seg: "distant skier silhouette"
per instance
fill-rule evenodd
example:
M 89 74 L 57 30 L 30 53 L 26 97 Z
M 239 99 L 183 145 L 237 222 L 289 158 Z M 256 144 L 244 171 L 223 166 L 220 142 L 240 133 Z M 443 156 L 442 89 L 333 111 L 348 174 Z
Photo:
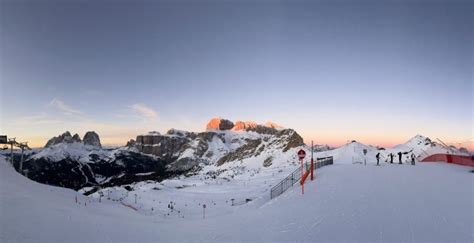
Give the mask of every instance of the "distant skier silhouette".
M 398 152 L 399 160 L 399 164 L 402 164 L 402 152 Z
M 394 164 L 393 163 L 393 160 L 394 154 L 391 153 L 389 154 L 390 158 L 390 163 Z
M 411 164 L 414 165 L 415 165 L 415 156 L 413 152 L 411 155 Z
M 381 153 L 377 153 L 376 156 L 377 162 L 377 166 L 379 166 L 380 154 Z

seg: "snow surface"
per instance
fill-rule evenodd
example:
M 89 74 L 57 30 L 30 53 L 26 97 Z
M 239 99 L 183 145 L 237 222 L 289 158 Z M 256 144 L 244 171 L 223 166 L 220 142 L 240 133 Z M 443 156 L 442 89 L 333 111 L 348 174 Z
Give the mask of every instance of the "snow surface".
M 199 180 L 205 174 L 153 183 L 142 182 L 133 185 L 135 191 L 128 191 L 120 187 L 103 190 L 102 201 L 98 201 L 98 194 L 86 197 L 72 190 L 39 184 L 19 175 L 0 155 L 0 242 L 127 242 L 216 241 L 222 242 L 237 241 L 270 242 L 282 241 L 327 242 L 473 242 L 474 236 L 474 199 L 473 176 L 468 167 L 441 163 L 419 163 L 415 166 L 382 163 L 382 166 L 375 166 L 371 160 L 367 166 L 352 163 L 344 164 L 347 156 L 340 155 L 335 165 L 324 167 L 316 171 L 316 180 L 305 184 L 305 194 L 301 195 L 300 187 L 295 186 L 276 199 L 270 200 L 268 188 L 298 165 L 284 159 L 265 169 L 258 169 L 257 162 L 245 161 L 256 167 L 240 167 L 248 171 L 237 173 L 232 180 L 226 180 L 223 173 L 215 179 Z M 202 218 L 202 203 L 206 204 L 206 219 Z M 230 198 L 234 198 L 236 206 L 231 206 Z M 172 202 L 173 211 L 166 206 Z M 253 200 L 246 204 L 244 198 Z M 230 165 L 234 170 L 239 167 Z

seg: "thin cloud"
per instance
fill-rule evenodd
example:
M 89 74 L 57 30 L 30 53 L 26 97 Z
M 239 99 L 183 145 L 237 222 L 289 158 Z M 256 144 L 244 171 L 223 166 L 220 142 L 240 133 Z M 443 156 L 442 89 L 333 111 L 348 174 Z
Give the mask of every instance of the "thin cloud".
M 67 105 L 62 101 L 56 98 L 55 98 L 49 103 L 48 107 L 53 107 L 61 111 L 66 114 L 70 114 L 83 115 L 83 112 L 82 112 Z
M 148 119 L 154 119 L 158 118 L 158 114 L 156 111 L 149 107 L 144 104 L 140 103 L 137 103 L 130 106 L 128 107 L 130 108 L 138 115 L 143 118 Z
M 23 125 L 49 125 L 60 124 L 64 122 L 63 120 L 52 117 L 44 113 L 39 113 L 41 114 L 34 114 L 36 115 L 17 117 L 15 120 L 16 123 Z

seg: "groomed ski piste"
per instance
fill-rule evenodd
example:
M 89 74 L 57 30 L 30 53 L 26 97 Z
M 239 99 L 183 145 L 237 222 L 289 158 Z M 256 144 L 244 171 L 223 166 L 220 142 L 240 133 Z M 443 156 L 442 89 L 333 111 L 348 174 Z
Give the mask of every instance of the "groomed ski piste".
M 229 170 L 214 179 L 200 180 L 206 169 L 199 176 L 183 177 L 156 183 L 142 182 L 134 184 L 132 192 L 120 187 L 101 190 L 103 197 L 96 193 L 87 197 L 73 190 L 36 183 L 17 173 L 4 157 L 0 155 L 0 242 L 167 242 L 186 241 L 225 242 L 234 241 L 259 242 L 474 242 L 474 180 L 469 167 L 442 163 L 418 163 L 414 166 L 407 164 L 391 164 L 381 161 L 381 166 L 375 166 L 374 156 L 377 148 L 357 143 L 351 143 L 338 149 L 317 153 L 317 157 L 334 156 L 335 164 L 316 170 L 314 181 L 306 180 L 304 196 L 298 183 L 277 198 L 270 200 L 269 189 L 298 166 L 296 156 L 275 159 L 273 166 L 263 169 L 260 161 L 245 161 L 243 166 L 229 165 Z M 367 158 L 360 154 L 362 147 L 368 150 Z M 366 158 L 367 164 L 353 163 Z M 388 148 L 384 153 L 392 151 Z

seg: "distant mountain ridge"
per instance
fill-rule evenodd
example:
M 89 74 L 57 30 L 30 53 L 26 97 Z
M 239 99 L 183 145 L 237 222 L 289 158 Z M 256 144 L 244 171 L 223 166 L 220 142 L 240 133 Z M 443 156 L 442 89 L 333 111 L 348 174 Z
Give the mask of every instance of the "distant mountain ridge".
M 398 162 L 398 153 L 402 152 L 402 161 L 406 162 L 412 159 L 410 157 L 413 153 L 418 161 L 422 160 L 430 155 L 439 153 L 443 154 L 447 154 L 470 155 L 462 149 L 458 149 L 454 147 L 447 147 L 439 143 L 433 141 L 429 138 L 422 135 L 417 135 L 405 142 L 405 143 L 397 145 L 391 148 L 381 148 L 360 143 L 354 140 L 346 144 L 335 149 L 318 153 L 318 156 L 332 156 L 340 163 L 360 163 L 366 161 L 375 161 L 375 155 L 380 152 L 381 158 L 380 162 L 385 162 L 389 160 L 389 154 L 395 154 L 394 162 Z M 368 154 L 363 154 L 365 149 Z
M 44 148 L 50 147 L 57 144 L 66 143 L 83 143 L 84 145 L 88 145 L 98 147 L 102 147 L 100 141 L 98 134 L 93 131 L 88 131 L 84 136 L 83 141 L 77 133 L 72 136 L 71 135 L 69 131 L 67 131 L 62 134 L 56 137 L 51 138 L 45 145 Z
M 49 140 L 46 147 L 28 157 L 24 164 L 22 173 L 28 177 L 39 182 L 78 190 L 87 187 L 105 187 L 129 184 L 145 180 L 159 181 L 176 176 L 200 173 L 208 173 L 215 175 L 226 173 L 231 176 L 241 173 L 249 173 L 270 167 L 297 166 L 296 150 L 305 149 L 309 157 L 312 148 L 304 144 L 302 137 L 294 130 L 271 123 L 260 125 L 254 122 L 235 122 L 220 118 L 215 118 L 208 121 L 205 132 L 192 132 L 175 129 L 171 129 L 164 134 L 154 131 L 136 137 L 128 142 L 126 146 L 115 148 L 102 148 L 99 135 L 94 132 L 87 132 L 82 140 L 76 133 L 73 137 L 69 131 Z M 335 149 L 322 145 L 315 145 L 313 154 L 316 158 L 332 156 L 337 164 L 358 163 L 365 160 L 374 161 L 375 154 L 381 153 L 382 161 L 386 161 L 390 153 L 402 152 L 405 162 L 413 152 L 419 159 L 434 153 L 452 153 L 463 154 L 463 151 L 452 148 L 448 148 L 421 135 L 417 135 L 405 143 L 391 148 L 382 149 L 354 141 Z
M 110 186 L 128 184 L 143 180 L 160 180 L 173 176 L 199 172 L 204 166 L 219 167 L 225 164 L 238 162 L 240 167 L 242 162 L 250 159 L 260 161 L 260 167 L 267 167 L 272 165 L 271 159 L 281 157 L 282 153 L 285 158 L 291 156 L 296 148 L 305 146 L 302 137 L 291 129 L 284 129 L 274 123 L 267 126 L 245 121 L 242 126 L 235 127 L 234 123 L 224 119 L 213 119 L 207 124 L 205 132 L 193 132 L 171 129 L 165 134 L 153 131 L 143 135 L 138 135 L 135 140 L 130 140 L 125 146 L 114 149 L 105 149 L 101 147 L 100 138 L 96 132 L 87 132 L 82 141 L 77 133 L 72 137 L 69 131 L 49 140 L 45 147 L 37 153 L 33 155 L 25 162 L 23 173 L 30 178 L 39 182 L 76 189 L 94 186 Z
M 290 149 L 304 145 L 303 138 L 291 129 L 284 129 L 274 123 L 270 126 L 259 125 L 253 122 L 243 122 L 237 121 L 235 124 L 227 119 L 217 118 L 213 118 L 207 123 L 205 132 L 197 133 L 171 129 L 167 133 L 162 135 L 155 132 L 143 135 L 139 135 L 134 143 L 129 143 L 129 146 L 136 148 L 139 152 L 153 155 L 172 162 L 168 165 L 169 170 L 174 171 L 179 171 L 188 170 L 201 163 L 208 165 L 211 164 L 221 165 L 230 161 L 239 161 L 251 157 L 255 157 L 265 152 L 278 151 L 286 152 Z

